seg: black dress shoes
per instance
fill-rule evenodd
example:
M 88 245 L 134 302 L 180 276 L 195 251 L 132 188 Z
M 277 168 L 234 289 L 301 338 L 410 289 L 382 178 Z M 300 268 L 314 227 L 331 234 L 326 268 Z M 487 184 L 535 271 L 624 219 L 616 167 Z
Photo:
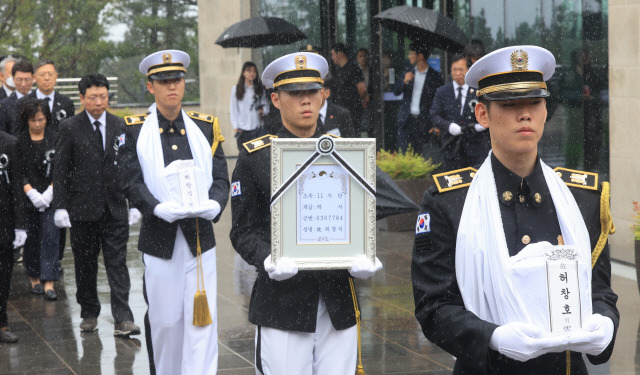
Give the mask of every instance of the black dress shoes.
M 54 290 L 52 289 L 45 291 L 44 296 L 43 294 L 44 299 L 51 301 L 53 301 L 57 300 L 58 296 Z
M 44 294 L 44 288 L 42 284 L 40 283 L 32 287 L 31 292 L 31 293 L 36 295 L 40 295 Z
M 4 328 L 0 328 L 0 342 L 7 343 L 14 343 L 18 341 L 18 336 L 9 331 L 7 327 L 2 327 Z

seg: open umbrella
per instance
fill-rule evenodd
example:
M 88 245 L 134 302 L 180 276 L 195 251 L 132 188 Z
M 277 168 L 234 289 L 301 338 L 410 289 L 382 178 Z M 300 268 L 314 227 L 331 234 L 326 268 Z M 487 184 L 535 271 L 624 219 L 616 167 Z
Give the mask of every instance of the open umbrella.
M 215 43 L 225 48 L 238 47 L 256 48 L 265 46 L 274 45 L 288 44 L 308 38 L 307 36 L 295 26 L 283 19 L 274 17 L 254 17 L 234 24 L 227 28 L 219 37 Z
M 385 10 L 374 17 L 384 27 L 397 32 L 417 42 L 421 42 L 434 47 L 440 48 L 447 51 L 460 50 L 470 41 L 465 34 L 453 20 L 435 11 L 426 8 L 405 6 L 399 6 Z
M 379 220 L 385 217 L 393 215 L 411 212 L 416 212 L 420 210 L 420 207 L 413 202 L 398 186 L 389 175 L 376 166 L 376 220 Z

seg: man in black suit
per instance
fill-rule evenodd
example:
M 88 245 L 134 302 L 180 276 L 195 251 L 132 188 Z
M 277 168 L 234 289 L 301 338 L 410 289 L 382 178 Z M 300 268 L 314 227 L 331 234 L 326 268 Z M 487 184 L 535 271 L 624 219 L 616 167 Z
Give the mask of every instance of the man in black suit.
M 180 50 L 164 50 L 148 55 L 140 64 L 139 71 L 148 77 L 147 88 L 156 98 L 147 115 L 130 116 L 125 119 L 127 124 L 119 159 L 121 178 L 126 195 L 132 206 L 139 208 L 144 214 L 138 244 L 145 265 L 144 294 L 148 309 L 145 319 L 145 332 L 151 374 L 207 374 L 216 372 L 218 363 L 216 293 L 216 242 L 212 222 L 217 222 L 228 200 L 229 188 L 227 165 L 220 142 L 224 141 L 216 117 L 182 110 L 182 100 L 185 90 L 185 73 L 190 61 L 189 55 Z M 193 296 L 200 291 L 204 292 L 205 285 L 210 297 L 197 306 Z M 198 197 L 189 203 L 185 199 L 188 191 Z M 210 321 L 196 319 L 196 312 L 200 316 L 211 317 Z M 196 184 L 186 183 L 187 176 L 192 181 Z
M 35 98 L 45 100 L 49 103 L 49 107 L 52 115 L 52 121 L 50 125 L 53 130 L 59 131 L 58 127 L 60 122 L 75 115 L 75 108 L 72 100 L 68 97 L 55 91 L 54 89 L 58 75 L 53 60 L 44 59 L 37 62 L 34 67 L 34 76 L 37 86 L 36 90 L 26 95 L 21 99 L 17 101 L 16 108 L 18 113 L 22 104 L 29 98 Z M 14 122 L 18 121 L 14 118 Z
M 460 54 L 452 56 L 451 74 L 453 81 L 437 89 L 430 111 L 431 121 L 438 128 L 442 135 L 443 145 L 443 170 L 453 170 L 465 167 L 478 165 L 487 157 L 490 147 L 489 133 L 486 128 L 477 123 L 475 115 L 475 104 L 477 104 L 476 91 L 465 83 L 465 76 L 469 68 L 469 60 Z
M 331 91 L 335 82 L 331 76 L 327 76 L 324 81 L 324 86 L 322 90 L 322 106 L 319 112 L 319 120 L 322 124 L 322 133 L 328 133 L 345 138 L 351 138 L 356 136 L 356 132 L 353 126 L 351 115 L 349 110 L 330 101 Z
M 111 292 L 111 305 L 115 326 L 114 334 L 119 337 L 140 333 L 140 329 L 133 323 L 133 315 L 128 304 L 130 283 L 126 260 L 128 233 L 127 203 L 119 182 L 116 160 L 120 136 L 124 131 L 123 120 L 107 112 L 109 83 L 103 75 L 93 73 L 83 77 L 78 85 L 81 102 L 86 110 L 61 123 L 56 151 L 53 182 L 54 194 L 52 205 L 56 210 L 54 219 L 57 226 L 70 228 L 72 250 L 74 255 L 77 290 L 76 298 L 81 307 L 82 322 L 79 326 L 83 332 L 95 331 L 101 306 L 97 294 L 97 262 L 101 247 Z
M 3 84 L 0 88 L 0 100 L 1 100 L 9 96 L 14 92 L 15 88 L 14 83 L 12 80 L 12 73 L 11 75 L 13 65 L 19 60 L 13 56 L 9 55 L 7 56 L 3 56 L 0 60 L 0 82 Z
M 0 130 L 7 132 L 13 135 L 17 135 L 19 124 L 13 120 L 17 117 L 16 104 L 18 100 L 19 100 L 30 92 L 33 82 L 33 66 L 28 60 L 20 60 L 12 66 L 12 77 L 15 84 L 15 91 L 10 95 L 4 99 L 0 100 Z
M 433 125 L 429 117 L 429 111 L 437 88 L 445 84 L 440 74 L 428 66 L 427 59 L 429 55 L 428 47 L 416 44 L 410 44 L 408 56 L 411 65 L 405 69 L 402 80 L 397 80 L 394 92 L 397 95 L 404 94 L 397 116 L 398 128 L 398 143 L 400 150 L 405 151 L 411 143 L 414 151 L 422 154 L 424 146 L 433 136 L 437 135 L 437 129 Z
M 13 249 L 24 245 L 27 236 L 24 224 L 24 217 L 18 197 L 23 195 L 19 176 L 17 174 L 16 160 L 17 148 L 17 139 L 4 132 L 0 131 L 0 342 L 12 343 L 17 341 L 18 337 L 8 330 L 7 305 L 10 289 L 10 285 L 14 259 L 13 254 Z

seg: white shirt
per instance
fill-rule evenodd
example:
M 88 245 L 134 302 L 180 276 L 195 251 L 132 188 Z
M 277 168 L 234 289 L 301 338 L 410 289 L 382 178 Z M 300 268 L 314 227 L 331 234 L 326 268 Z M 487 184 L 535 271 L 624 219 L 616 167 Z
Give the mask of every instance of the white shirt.
M 20 92 L 16 90 L 17 91 L 14 91 L 16 94 L 17 99 L 19 99 L 23 97 L 24 95 L 20 93 Z
M 319 111 L 319 118 L 323 125 L 325 122 L 327 109 L 328 105 L 328 101 L 326 100 L 325 99 L 324 104 L 320 110 Z
M 269 112 L 269 106 L 266 97 L 266 92 L 264 92 L 260 98 L 255 97 L 254 87 L 245 85 L 245 92 L 242 100 L 237 100 L 236 93 L 237 86 L 234 85 L 231 90 L 230 105 L 230 117 L 233 128 L 248 131 L 254 130 L 263 125 L 258 110 L 260 106 L 262 106 L 263 112 L 263 116 Z
M 53 114 L 53 106 L 54 102 L 55 90 L 53 91 L 48 95 L 43 94 L 38 88 L 36 91 L 36 95 L 37 99 L 44 99 L 48 97 L 50 99 L 48 102 L 51 113 Z
M 423 89 L 426 80 L 426 76 L 429 68 L 427 68 L 424 72 L 420 72 L 417 68 L 414 71 L 414 83 L 411 103 L 410 106 L 410 113 L 413 115 L 420 115 L 420 102 Z
M 458 87 L 462 87 L 461 95 L 462 95 L 461 107 L 460 114 L 462 114 L 464 110 L 464 107 L 466 103 L 467 92 L 469 87 L 466 83 L 461 86 L 459 85 L 454 81 L 453 80 L 454 94 L 456 101 L 458 98 Z
M 10 90 L 6 85 L 2 85 L 2 87 L 5 92 L 7 96 L 7 97 L 11 95 L 14 91 Z
M 100 129 L 102 136 L 103 145 L 103 150 L 105 150 L 106 136 L 106 111 L 104 111 L 100 117 L 101 118 L 95 119 L 88 113 L 90 112 L 85 111 L 86 112 L 93 127 L 94 131 L 96 130 L 96 125 L 94 124 L 96 120 L 100 122 Z

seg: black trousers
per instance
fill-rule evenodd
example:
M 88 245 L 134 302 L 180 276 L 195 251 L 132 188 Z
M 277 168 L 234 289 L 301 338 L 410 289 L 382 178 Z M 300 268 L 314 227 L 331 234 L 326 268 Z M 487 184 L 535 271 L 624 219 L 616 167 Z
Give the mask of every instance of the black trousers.
M 0 243 L 0 328 L 6 327 L 8 323 L 7 312 L 7 305 L 9 297 L 11 280 L 14 261 L 14 253 L 11 241 L 6 243 Z
M 71 221 L 70 237 L 75 266 L 75 273 L 77 288 L 76 298 L 81 307 L 81 318 L 98 317 L 101 308 L 97 293 L 97 284 L 98 256 L 102 248 L 106 272 L 111 292 L 111 303 L 112 315 L 116 323 L 124 321 L 133 321 L 133 315 L 128 304 L 129 291 L 131 285 L 126 261 L 128 234 L 128 224 L 126 220 L 116 221 L 106 209 L 101 219 L 95 222 L 79 221 Z

